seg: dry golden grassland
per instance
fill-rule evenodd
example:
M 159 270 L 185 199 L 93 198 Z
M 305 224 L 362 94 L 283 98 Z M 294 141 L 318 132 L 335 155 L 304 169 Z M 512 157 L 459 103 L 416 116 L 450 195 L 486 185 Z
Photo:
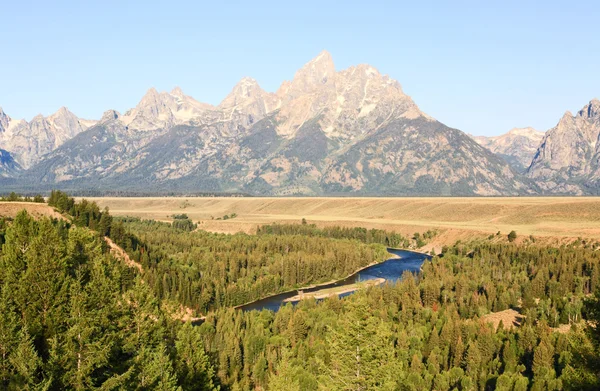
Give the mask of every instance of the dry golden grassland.
M 407 234 L 434 228 L 440 232 L 433 245 L 452 243 L 456 240 L 487 236 L 499 231 L 504 235 L 513 230 L 517 232 L 520 240 L 531 235 L 538 239 L 550 242 L 564 242 L 578 237 L 600 240 L 600 197 L 562 197 L 448 198 L 398 198 L 310 197 L 284 198 L 263 197 L 235 198 L 225 197 L 203 198 L 157 197 L 133 198 L 103 197 L 92 199 L 102 207 L 108 206 L 112 214 L 170 221 L 173 214 L 185 213 L 203 229 L 216 232 L 253 232 L 258 225 L 274 222 L 299 222 L 303 218 L 320 226 L 329 225 L 359 226 L 392 230 Z M 225 220 L 216 220 L 232 213 L 236 213 L 236 218 Z
M 17 214 L 21 210 L 25 209 L 32 215 L 37 218 L 44 216 L 49 216 L 55 218 L 64 218 L 61 214 L 57 212 L 51 207 L 46 204 L 42 203 L 20 202 L 6 202 L 0 201 L 0 217 L 7 217 L 14 218 Z

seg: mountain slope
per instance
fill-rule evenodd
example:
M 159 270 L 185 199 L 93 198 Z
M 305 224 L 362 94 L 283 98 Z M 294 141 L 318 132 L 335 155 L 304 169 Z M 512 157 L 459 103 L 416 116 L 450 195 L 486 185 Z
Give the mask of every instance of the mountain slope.
M 536 181 L 544 191 L 550 193 L 581 194 L 588 193 L 597 194 L 600 188 L 600 121 L 600 101 L 594 98 L 575 115 L 567 111 L 556 126 L 548 131 L 542 141 L 526 174 L 530 178 Z
M 477 136 L 472 138 L 481 145 L 505 160 L 518 172 L 522 173 L 528 168 L 544 136 L 544 132 L 538 131 L 530 127 L 526 128 L 515 128 L 502 135 L 493 137 Z
M 266 195 L 355 193 L 360 194 L 432 194 L 491 195 L 528 193 L 528 186 L 512 170 L 508 164 L 458 130 L 447 127 L 422 112 L 397 82 L 368 65 L 360 65 L 337 72 L 330 54 L 324 51 L 299 70 L 291 81 L 284 82 L 276 93 L 265 92 L 252 78 L 243 78 L 218 106 L 204 105 L 185 95 L 178 88 L 169 93 L 149 90 L 136 107 L 123 114 L 109 110 L 98 124 L 78 134 L 47 155 L 25 175 L 32 183 L 58 184 L 62 186 L 193 191 L 241 191 Z
M 0 177 L 13 177 L 21 171 L 21 168 L 17 162 L 15 162 L 11 154 L 7 151 L 3 149 L 0 149 Z

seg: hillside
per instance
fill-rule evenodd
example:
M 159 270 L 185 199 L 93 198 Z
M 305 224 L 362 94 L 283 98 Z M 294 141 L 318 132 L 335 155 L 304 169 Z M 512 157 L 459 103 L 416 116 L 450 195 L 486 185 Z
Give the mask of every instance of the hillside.
M 18 213 L 23 210 L 27 211 L 30 215 L 36 218 L 47 217 L 62 219 L 63 217 L 60 213 L 56 212 L 53 208 L 44 203 L 20 202 L 8 202 L 0 201 L 0 216 L 4 217 L 15 218 Z

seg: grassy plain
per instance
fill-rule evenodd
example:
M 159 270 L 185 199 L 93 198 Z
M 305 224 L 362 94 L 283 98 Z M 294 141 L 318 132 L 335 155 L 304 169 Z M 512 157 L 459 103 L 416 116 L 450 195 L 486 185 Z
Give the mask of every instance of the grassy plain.
M 205 230 L 230 233 L 242 231 L 252 233 L 258 225 L 274 222 L 298 222 L 303 218 L 320 226 L 331 225 L 359 226 L 392 230 L 407 234 L 434 228 L 440 232 L 434 245 L 452 243 L 456 240 L 489 235 L 499 231 L 504 235 L 514 229 L 521 238 L 531 235 L 549 242 L 564 242 L 578 237 L 600 240 L 600 197 L 505 197 L 499 198 L 433 197 L 411 198 L 307 197 L 286 198 L 260 197 L 237 198 L 223 197 L 205 198 L 159 197 L 131 198 L 103 197 L 91 199 L 103 207 L 108 205 L 112 214 L 170 221 L 173 214 L 185 213 Z M 234 219 L 217 220 L 233 213 L 237 215 Z

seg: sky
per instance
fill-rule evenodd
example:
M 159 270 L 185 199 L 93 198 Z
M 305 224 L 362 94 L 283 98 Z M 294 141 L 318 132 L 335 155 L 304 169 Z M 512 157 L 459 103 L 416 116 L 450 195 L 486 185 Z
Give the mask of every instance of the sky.
M 0 105 L 10 117 L 29 119 L 38 114 L 49 115 L 64 105 L 81 118 L 98 119 L 107 108 L 123 111 L 135 106 L 150 87 L 169 91 L 176 86 L 199 101 L 217 105 L 243 76 L 254 77 L 266 91 L 276 91 L 283 80 L 290 80 L 301 66 L 326 49 L 332 54 L 337 71 L 365 62 L 397 80 L 423 111 L 447 125 L 475 135 L 498 135 L 516 127 L 532 126 L 543 131 L 553 127 L 566 110 L 576 112 L 593 98 L 600 98 L 600 51 L 597 46 L 600 29 L 600 3 L 592 0 L 584 0 L 574 3 L 563 1 L 375 1 L 212 1 L 56 1 L 0 0 Z

